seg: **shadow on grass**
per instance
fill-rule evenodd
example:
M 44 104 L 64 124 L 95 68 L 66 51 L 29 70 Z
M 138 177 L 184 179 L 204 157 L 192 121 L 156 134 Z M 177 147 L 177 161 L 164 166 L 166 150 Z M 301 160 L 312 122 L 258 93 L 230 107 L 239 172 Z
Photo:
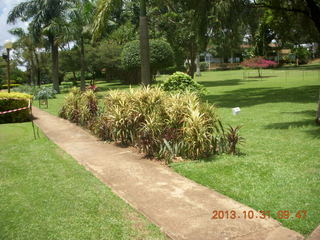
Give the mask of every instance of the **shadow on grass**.
M 232 86 L 241 84 L 242 79 L 229 79 L 231 80 L 227 80 L 211 81 L 199 81 L 203 86 L 208 87 L 213 87 L 228 86 Z
M 280 68 L 276 68 L 274 69 L 275 71 L 280 70 L 293 70 L 304 71 L 308 71 L 319 70 L 320 72 L 320 66 L 319 64 L 315 64 L 313 65 L 301 65 L 297 67 L 298 66 L 284 66 Z
M 269 76 L 249 76 L 246 78 L 260 79 L 267 78 L 269 78 L 278 77 L 273 75 L 274 76 L 267 75 Z
M 316 102 L 318 98 L 319 90 L 320 85 L 313 85 L 311 86 L 307 86 L 288 88 L 246 88 L 227 91 L 223 94 L 219 95 L 207 95 L 204 99 L 221 107 L 231 108 L 235 106 L 235 104 L 240 107 L 248 107 L 257 105 L 261 104 L 272 103 L 288 102 L 297 103 L 309 103 Z
M 298 128 L 309 135 L 310 135 L 314 138 L 320 139 L 320 127 L 316 125 L 316 123 L 314 119 L 308 119 L 304 120 L 292 122 L 289 122 L 273 123 L 266 126 L 265 129 L 270 129 L 285 130 Z
M 215 87 L 228 86 L 232 86 L 239 85 L 250 82 L 259 82 L 264 80 L 245 79 L 247 80 L 239 79 L 228 79 L 230 80 L 226 80 L 210 81 L 201 81 L 200 79 L 199 83 L 203 85 L 205 87 Z

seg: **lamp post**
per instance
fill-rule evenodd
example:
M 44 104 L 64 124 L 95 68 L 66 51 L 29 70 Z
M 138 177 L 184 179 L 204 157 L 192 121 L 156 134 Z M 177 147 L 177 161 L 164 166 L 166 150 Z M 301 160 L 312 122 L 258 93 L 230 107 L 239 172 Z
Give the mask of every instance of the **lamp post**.
M 8 89 L 8 93 L 10 93 L 10 50 L 12 49 L 13 45 L 14 44 L 10 41 L 6 41 L 4 45 L 4 46 L 6 50 L 7 51 L 6 56 L 3 56 L 7 63 L 7 77 Z

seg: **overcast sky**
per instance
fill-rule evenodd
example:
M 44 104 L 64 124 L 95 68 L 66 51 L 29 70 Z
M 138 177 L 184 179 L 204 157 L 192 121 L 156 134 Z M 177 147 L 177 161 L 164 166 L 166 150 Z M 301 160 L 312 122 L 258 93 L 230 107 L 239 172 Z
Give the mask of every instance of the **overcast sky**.
M 17 22 L 15 25 L 11 24 L 7 24 L 7 18 L 8 14 L 17 4 L 27 0 L 0 0 L 0 45 L 2 46 L 6 40 L 9 40 L 14 41 L 15 39 L 15 37 L 11 35 L 8 31 L 9 30 L 16 27 L 21 27 L 25 29 L 26 29 L 28 24 L 23 22 Z

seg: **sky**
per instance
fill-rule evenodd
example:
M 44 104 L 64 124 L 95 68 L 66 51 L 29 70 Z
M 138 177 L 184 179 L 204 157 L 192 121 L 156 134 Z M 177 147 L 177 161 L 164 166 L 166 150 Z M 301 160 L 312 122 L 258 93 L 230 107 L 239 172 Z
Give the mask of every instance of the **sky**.
M 25 1 L 27 0 L 0 0 L 0 46 L 4 46 L 3 45 L 7 39 L 8 40 L 14 41 L 16 38 L 9 33 L 8 30 L 9 30 L 16 27 L 23 27 L 21 28 L 27 29 L 28 23 L 18 21 L 15 25 L 11 24 L 7 24 L 7 18 L 8 14 L 15 6 L 21 2 Z

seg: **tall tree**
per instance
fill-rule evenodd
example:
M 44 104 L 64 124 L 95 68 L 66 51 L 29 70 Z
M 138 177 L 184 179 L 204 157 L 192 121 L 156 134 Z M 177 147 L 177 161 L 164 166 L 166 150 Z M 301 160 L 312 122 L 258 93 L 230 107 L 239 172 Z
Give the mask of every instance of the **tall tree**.
M 92 21 L 94 9 L 95 7 L 93 2 L 89 0 L 77 0 L 74 8 L 70 10 L 69 14 L 70 22 L 68 25 L 68 33 L 70 33 L 66 35 L 68 41 L 75 41 L 80 51 L 80 73 L 81 71 L 80 79 L 81 85 L 80 87 L 83 92 L 85 89 L 85 71 L 86 67 L 85 60 L 85 39 L 88 38 L 90 31 L 89 32 L 91 20 Z
M 141 54 L 140 52 L 141 58 L 141 80 L 143 85 L 148 85 L 151 83 L 150 62 L 150 53 L 148 27 L 148 22 L 146 10 L 146 0 L 140 0 L 140 48 Z
M 15 42 L 14 46 L 16 50 L 21 50 L 21 52 L 19 51 L 15 51 L 18 53 L 20 52 L 19 57 L 26 60 L 27 62 L 28 67 L 29 65 L 31 82 L 35 85 L 37 84 L 39 87 L 41 83 L 41 75 L 40 58 L 38 50 L 39 45 L 39 41 L 36 42 L 32 35 L 30 32 L 26 32 L 21 28 L 15 28 L 8 31 L 13 35 L 14 35 L 19 38 Z
M 207 45 L 209 35 L 208 34 L 208 25 L 210 17 L 210 11 L 216 1 L 204 0 L 190 0 L 186 1 L 180 0 L 153 0 L 152 5 L 157 7 L 159 11 L 154 11 L 155 16 L 159 30 L 165 32 L 168 42 L 172 45 L 175 50 L 176 59 L 177 65 L 182 65 L 181 61 L 184 61 L 186 58 L 189 59 L 190 65 L 188 73 L 193 77 L 196 69 L 195 61 L 199 52 L 205 50 Z
M 28 0 L 19 4 L 10 11 L 7 22 L 10 23 L 15 23 L 16 19 L 21 19 L 23 21 L 27 21 L 31 20 L 30 29 L 32 29 L 32 33 L 35 37 L 35 39 L 39 38 L 42 34 L 46 34 L 48 38 L 50 45 L 52 57 L 52 74 L 53 88 L 58 92 L 60 92 L 59 83 L 59 43 L 58 39 L 59 33 L 59 28 L 62 21 L 65 17 L 66 11 L 72 7 L 74 2 L 73 0 Z M 47 29 L 44 33 L 43 29 Z

